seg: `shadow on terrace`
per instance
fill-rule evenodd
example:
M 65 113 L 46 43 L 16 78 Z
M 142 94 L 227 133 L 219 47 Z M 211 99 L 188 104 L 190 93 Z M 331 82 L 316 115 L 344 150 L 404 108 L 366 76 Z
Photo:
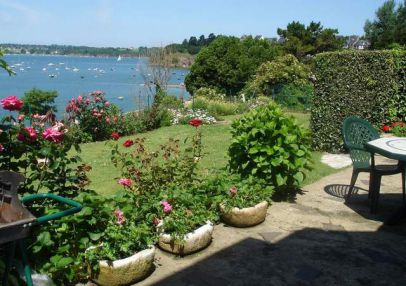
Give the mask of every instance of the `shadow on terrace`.
M 171 276 L 167 277 L 152 285 L 191 285 L 195 286 L 240 285 L 406 285 L 406 232 L 405 225 L 399 226 L 395 230 L 382 227 L 377 232 L 361 232 L 329 231 L 319 229 L 307 228 L 297 231 L 286 237 L 280 239 L 280 233 L 272 232 L 259 233 L 265 240 L 248 238 L 220 251 L 205 259 Z

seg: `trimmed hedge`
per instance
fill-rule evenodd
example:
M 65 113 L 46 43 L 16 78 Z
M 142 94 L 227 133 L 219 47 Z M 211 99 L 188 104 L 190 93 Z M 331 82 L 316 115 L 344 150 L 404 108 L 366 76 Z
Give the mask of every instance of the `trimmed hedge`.
M 406 64 L 406 51 L 346 51 L 344 52 L 333 52 L 318 54 L 315 59 L 315 73 L 316 79 L 311 111 L 311 127 L 313 134 L 313 149 L 334 152 L 343 150 L 341 131 L 342 122 L 347 116 L 354 115 L 366 119 L 378 128 L 384 123 L 388 122 L 395 116 L 406 116 L 405 76 Z

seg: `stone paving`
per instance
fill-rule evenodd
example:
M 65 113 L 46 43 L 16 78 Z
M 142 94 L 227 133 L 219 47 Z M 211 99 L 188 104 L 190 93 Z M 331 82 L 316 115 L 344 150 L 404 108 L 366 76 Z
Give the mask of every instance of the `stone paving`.
M 182 286 L 227 285 L 406 285 L 406 224 L 402 222 L 395 226 L 387 226 L 384 222 L 402 203 L 400 174 L 383 178 L 380 202 L 378 213 L 374 215 L 370 214 L 367 194 L 368 182 L 368 174 L 361 174 L 357 184 L 360 188 L 346 204 L 341 196 L 347 189 L 352 169 L 346 168 L 311 185 L 305 186 L 294 202 L 275 202 L 268 210 L 268 215 L 265 222 L 257 226 L 249 228 L 234 228 L 220 224 L 215 227 L 212 244 L 207 248 L 195 254 L 181 258 L 157 250 L 156 268 L 152 275 L 135 285 L 177 285 Z

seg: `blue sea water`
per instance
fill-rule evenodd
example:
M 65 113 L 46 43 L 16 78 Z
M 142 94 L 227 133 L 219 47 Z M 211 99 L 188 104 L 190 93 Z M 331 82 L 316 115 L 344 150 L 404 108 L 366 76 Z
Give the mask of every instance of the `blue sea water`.
M 116 58 L 98 57 L 58 56 L 24 55 L 7 55 L 3 58 L 15 71 L 17 75 L 10 76 L 0 69 L 0 99 L 10 95 L 15 95 L 20 98 L 29 90 L 34 87 L 46 90 L 55 90 L 59 93 L 56 99 L 57 113 L 58 117 L 62 116 L 67 103 L 71 98 L 97 90 L 104 91 L 107 99 L 120 107 L 123 112 L 133 111 L 144 108 L 152 101 L 151 95 L 147 94 L 141 72 L 148 74 L 148 58 L 122 58 L 119 62 Z M 188 70 L 184 69 L 172 69 L 169 83 L 175 85 L 183 83 Z M 190 96 L 184 88 L 169 88 L 168 93 L 186 99 Z M 0 115 L 4 115 L 5 111 L 1 110 Z

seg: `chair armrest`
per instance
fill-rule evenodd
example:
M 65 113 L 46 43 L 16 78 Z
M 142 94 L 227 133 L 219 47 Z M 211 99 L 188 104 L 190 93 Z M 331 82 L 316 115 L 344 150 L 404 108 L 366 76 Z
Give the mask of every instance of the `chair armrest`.
M 35 224 L 40 224 L 51 220 L 55 220 L 63 217 L 69 215 L 79 212 L 82 208 L 81 204 L 77 202 L 57 195 L 50 193 L 45 193 L 41 194 L 35 194 L 26 196 L 21 199 L 22 202 L 25 203 L 38 199 L 45 199 L 45 198 L 54 200 L 63 204 L 71 206 L 71 208 L 55 213 L 47 215 L 42 216 L 36 219 L 36 222 L 32 223 Z

